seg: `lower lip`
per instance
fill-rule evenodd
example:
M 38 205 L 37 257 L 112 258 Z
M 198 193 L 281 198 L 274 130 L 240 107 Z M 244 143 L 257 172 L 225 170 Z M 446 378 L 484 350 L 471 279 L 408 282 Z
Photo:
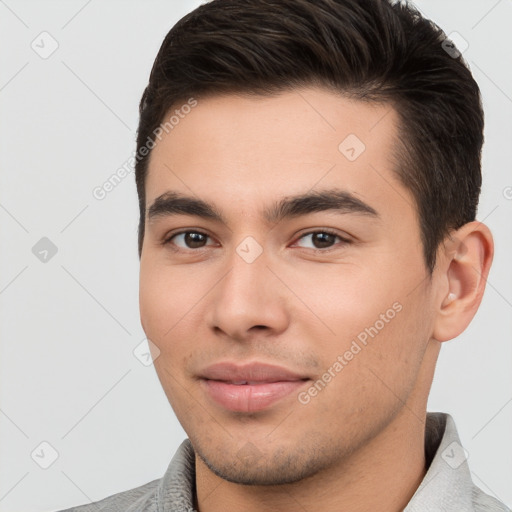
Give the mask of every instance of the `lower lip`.
M 304 386 L 306 380 L 290 381 L 283 381 L 253 385 L 236 385 L 221 381 L 202 379 L 201 381 L 210 397 L 218 404 L 227 409 L 239 412 L 254 412 L 262 410 Z

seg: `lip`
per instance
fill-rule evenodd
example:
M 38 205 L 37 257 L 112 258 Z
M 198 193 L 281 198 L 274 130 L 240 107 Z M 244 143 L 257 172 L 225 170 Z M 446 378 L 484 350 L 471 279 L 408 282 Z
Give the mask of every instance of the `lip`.
M 302 387 L 310 378 L 282 367 L 263 363 L 254 363 L 239 365 L 229 362 L 223 362 L 209 366 L 200 373 L 200 379 L 201 385 L 210 398 L 219 405 L 228 410 L 239 412 L 257 412 L 268 407 Z

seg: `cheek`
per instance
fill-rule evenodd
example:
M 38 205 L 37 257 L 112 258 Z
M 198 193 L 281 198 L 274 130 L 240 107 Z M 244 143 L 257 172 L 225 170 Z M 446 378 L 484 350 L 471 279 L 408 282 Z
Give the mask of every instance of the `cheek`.
M 148 263 L 141 261 L 139 284 L 139 306 L 141 322 L 145 332 L 148 338 L 155 342 L 160 336 L 156 336 L 162 328 L 161 324 L 164 318 L 163 313 L 166 306 L 165 302 L 166 298 L 164 293 L 165 285 L 161 279 L 157 279 L 157 272 L 151 268 Z
M 183 267 L 160 264 L 148 259 L 141 262 L 139 293 L 139 303 L 141 322 L 147 337 L 157 346 L 163 355 L 171 352 L 175 354 L 190 348 L 191 338 L 197 331 L 203 320 L 202 308 L 204 303 L 204 298 L 208 291 L 213 286 L 212 277 L 208 277 L 198 269 L 184 269 Z
M 399 293 L 395 292 L 395 283 L 390 283 L 381 277 L 377 269 L 369 265 L 365 268 L 355 264 L 349 265 L 337 265 L 329 267 L 320 265 L 316 269 L 312 266 L 308 273 L 299 273 L 294 283 L 294 293 L 302 300 L 309 310 L 309 314 L 302 319 L 298 318 L 304 329 L 315 328 L 318 335 L 319 330 L 324 331 L 326 340 L 346 340 L 358 335 L 362 331 L 373 326 L 377 322 L 381 325 L 380 315 L 390 310 L 387 316 L 393 319 L 397 311 L 392 305 L 400 299 Z M 310 322 L 314 316 L 318 321 Z
M 325 370 L 332 368 L 341 355 L 342 369 L 336 374 L 344 376 L 336 380 L 340 386 L 355 385 L 362 394 L 373 394 L 375 390 L 382 388 L 383 393 L 387 392 L 381 380 L 400 394 L 405 393 L 412 383 L 421 363 L 423 353 L 429 338 L 429 316 L 425 309 L 426 300 L 424 287 L 420 286 L 411 294 L 410 277 L 403 272 L 401 279 L 399 273 L 394 274 L 365 273 L 360 267 L 351 271 L 347 269 L 330 274 L 328 279 L 319 279 L 320 276 L 309 276 L 304 290 L 316 283 L 315 293 L 308 296 L 308 304 L 322 321 L 311 323 L 309 317 L 301 320 L 301 329 L 309 333 L 309 338 L 315 341 L 315 348 Z
M 173 327 L 185 313 L 184 309 L 188 299 L 182 297 L 183 285 L 179 282 L 177 273 L 168 268 L 164 268 L 149 261 L 141 260 L 139 295 L 139 302 L 141 322 L 147 337 L 153 341 L 162 350 L 162 340 L 169 336 Z
M 194 291 L 199 283 L 186 280 L 183 271 L 176 267 L 172 267 L 158 262 L 156 258 L 142 257 L 140 268 L 139 295 L 140 314 L 145 330 L 150 329 L 157 338 L 163 336 L 185 312 L 186 308 L 191 306 L 189 301 L 193 300 Z
M 344 317 L 355 334 L 344 336 L 343 331 L 344 326 L 340 319 L 340 334 L 335 342 L 317 348 L 318 354 L 322 353 L 322 364 L 326 373 L 318 377 L 324 382 L 328 382 L 324 390 L 321 382 L 318 386 L 320 390 L 312 401 L 319 417 L 332 418 L 332 423 L 343 427 L 347 440 L 351 435 L 357 436 L 362 424 L 369 426 L 378 424 L 393 415 L 406 403 L 415 384 L 422 361 L 424 344 L 414 322 L 414 312 L 401 302 L 402 310 L 397 303 L 395 309 L 379 308 L 364 313 L 360 311 L 358 318 L 348 316 Z M 380 319 L 381 312 L 387 321 Z

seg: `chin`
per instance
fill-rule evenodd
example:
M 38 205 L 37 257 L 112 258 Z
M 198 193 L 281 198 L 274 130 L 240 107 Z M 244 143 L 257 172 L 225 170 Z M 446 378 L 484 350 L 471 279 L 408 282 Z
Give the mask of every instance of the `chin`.
M 330 461 L 326 460 L 319 456 L 318 451 L 313 449 L 309 455 L 303 451 L 296 451 L 292 453 L 286 453 L 282 449 L 273 454 L 262 454 L 258 457 L 247 457 L 239 456 L 240 452 L 231 454 L 227 449 L 220 450 L 214 454 L 205 454 L 203 450 L 194 446 L 196 453 L 207 467 L 217 476 L 227 481 L 243 485 L 254 486 L 267 486 L 289 484 L 295 483 L 315 474 L 328 466 Z

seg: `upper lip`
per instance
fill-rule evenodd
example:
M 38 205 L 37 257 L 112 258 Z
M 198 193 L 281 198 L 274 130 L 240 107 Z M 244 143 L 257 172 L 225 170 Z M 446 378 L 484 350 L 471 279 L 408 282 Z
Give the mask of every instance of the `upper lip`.
M 268 383 L 284 381 L 295 381 L 308 379 L 308 377 L 299 374 L 280 366 L 255 362 L 242 365 L 230 362 L 221 362 L 209 366 L 200 373 L 200 377 L 204 379 L 232 382 Z

